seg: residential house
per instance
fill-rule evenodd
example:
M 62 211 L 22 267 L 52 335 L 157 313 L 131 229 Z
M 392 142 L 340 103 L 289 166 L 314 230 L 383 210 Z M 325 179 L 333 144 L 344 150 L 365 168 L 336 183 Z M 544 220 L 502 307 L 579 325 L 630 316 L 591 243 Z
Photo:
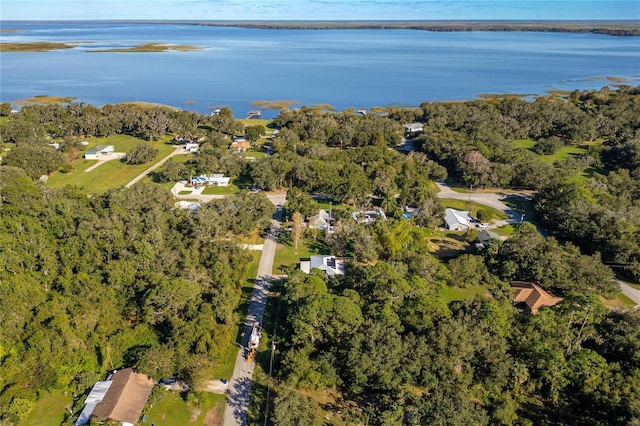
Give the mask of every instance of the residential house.
M 318 215 L 313 216 L 309 219 L 308 224 L 309 228 L 321 229 L 325 230 L 329 228 L 330 224 L 330 219 L 331 219 L 329 211 L 325 210 L 319 210 Z
M 237 138 L 230 144 L 229 149 L 231 151 L 237 153 L 243 153 L 247 151 L 251 146 L 250 142 L 243 138 Z
M 201 203 L 199 202 L 192 202 L 186 201 L 182 200 L 184 201 L 179 201 L 175 203 L 175 207 L 178 208 L 186 210 L 194 211 L 201 207 Z
M 563 298 L 553 296 L 541 288 L 539 284 L 531 282 L 511 281 L 510 284 L 515 289 L 514 302 L 516 304 L 521 304 L 533 314 L 537 314 L 542 307 L 546 307 L 553 306 L 563 300 Z
M 198 176 L 191 178 L 191 184 L 195 186 L 201 185 L 205 185 L 228 186 L 231 178 L 230 177 L 226 177 L 222 174 L 211 174 L 209 175 L 204 175 Z
M 413 133 L 422 132 L 425 126 L 421 123 L 414 122 L 416 123 L 409 123 L 404 125 L 405 132 L 408 133 Z
M 330 277 L 338 275 L 345 275 L 346 262 L 331 255 L 327 256 L 318 255 L 316 256 L 311 256 L 309 260 L 303 260 L 300 264 L 300 269 L 307 274 L 311 272 L 311 270 L 316 268 L 322 270 Z
M 138 422 L 148 398 L 154 385 L 154 381 L 148 376 L 134 372 L 131 367 L 114 372 L 106 381 L 98 381 L 85 401 L 86 405 L 75 424 L 77 426 L 93 422 L 115 421 L 124 426 L 133 426 Z
M 387 219 L 385 212 L 380 209 L 376 209 L 369 211 L 360 211 L 352 213 L 352 217 L 357 223 L 364 224 L 370 224 L 379 218 L 381 218 L 386 221 Z
M 501 240 L 500 236 L 496 233 L 492 231 L 484 229 L 483 229 L 478 232 L 478 237 L 477 235 L 476 241 L 481 244 L 485 244 L 489 241 L 493 239 Z
M 465 231 L 469 229 L 472 219 L 468 211 L 461 211 L 450 208 L 445 209 L 445 225 L 448 230 Z
M 96 145 L 86 151 L 84 155 L 85 159 L 92 160 L 98 160 L 102 156 L 110 154 L 114 152 L 114 145 Z

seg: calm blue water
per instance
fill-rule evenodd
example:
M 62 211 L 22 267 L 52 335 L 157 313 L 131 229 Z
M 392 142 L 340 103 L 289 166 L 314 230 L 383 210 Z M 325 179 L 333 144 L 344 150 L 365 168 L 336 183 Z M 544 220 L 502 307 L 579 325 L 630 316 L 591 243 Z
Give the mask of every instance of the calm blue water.
M 543 94 L 552 89 L 596 89 L 612 83 L 603 78 L 612 76 L 627 78 L 630 85 L 640 85 L 640 37 L 616 37 L 582 34 L 530 33 L 509 32 L 443 33 L 401 30 L 339 30 L 323 31 L 259 30 L 178 25 L 156 25 L 97 23 L 46 23 L 31 24 L 3 22 L 2 29 L 19 28 L 27 31 L 16 33 L 0 32 L 2 42 L 53 41 L 82 43 L 74 49 L 39 53 L 0 53 L 0 98 L 4 103 L 36 95 L 74 96 L 77 100 L 97 105 L 137 100 L 160 103 L 205 113 L 214 107 L 229 106 L 238 117 L 253 109 L 252 102 L 258 100 L 298 100 L 300 105 L 331 104 L 337 109 L 398 105 L 416 106 L 425 101 L 472 99 L 483 93 Z M 196 45 L 206 48 L 202 51 L 147 53 L 89 53 L 95 48 L 124 47 L 147 42 Z M 264 116 L 275 116 L 278 111 L 266 111 Z

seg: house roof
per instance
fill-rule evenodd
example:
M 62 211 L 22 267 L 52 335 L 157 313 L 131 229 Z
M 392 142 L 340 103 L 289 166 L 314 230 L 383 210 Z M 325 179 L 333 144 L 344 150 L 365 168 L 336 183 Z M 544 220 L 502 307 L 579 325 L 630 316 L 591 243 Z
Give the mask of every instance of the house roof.
M 338 259 L 334 256 L 325 256 L 320 255 L 316 256 L 311 256 L 309 261 L 302 261 L 300 266 L 302 271 L 308 273 L 315 268 L 325 271 L 329 276 L 344 275 L 345 271 L 345 261 Z
M 107 145 L 104 145 L 100 144 L 88 149 L 86 152 L 86 154 L 94 154 L 94 155 L 103 150 L 107 148 Z
M 469 211 L 461 211 L 450 208 L 445 209 L 445 221 L 449 228 L 455 228 L 458 226 L 469 227 L 469 222 L 471 218 Z
M 500 236 L 496 233 L 492 231 L 484 229 L 478 232 L 477 241 L 484 243 L 492 239 L 500 239 Z
M 406 131 L 419 131 L 423 130 L 424 126 L 422 123 L 419 123 L 415 122 L 413 123 L 409 123 L 404 125 Z
M 319 210 L 318 215 L 312 216 L 309 220 L 309 228 L 318 228 L 323 229 L 328 227 L 330 218 L 328 210 Z
M 135 373 L 132 368 L 128 368 L 115 372 L 112 378 L 112 382 L 102 400 L 96 406 L 90 418 L 100 421 L 111 419 L 112 420 L 134 424 L 138 421 L 154 384 L 153 380 L 146 375 Z
M 230 148 L 233 149 L 249 149 L 251 145 L 250 146 L 250 142 L 246 141 L 235 141 L 231 143 Z
M 543 307 L 553 306 L 563 300 L 563 298 L 553 296 L 540 287 L 537 283 L 517 281 L 513 281 L 509 284 L 516 290 L 514 297 L 514 303 L 524 303 L 534 315 Z

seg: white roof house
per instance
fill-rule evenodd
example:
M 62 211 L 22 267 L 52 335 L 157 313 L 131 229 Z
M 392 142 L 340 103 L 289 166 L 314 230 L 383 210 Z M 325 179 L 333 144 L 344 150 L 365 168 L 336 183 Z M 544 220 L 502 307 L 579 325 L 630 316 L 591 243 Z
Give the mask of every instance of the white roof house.
M 311 256 L 308 261 L 303 260 L 300 264 L 300 269 L 307 274 L 311 272 L 312 269 L 316 268 L 324 271 L 328 276 L 343 275 L 345 274 L 346 261 L 338 259 L 334 256 L 326 256 L 318 255 L 316 256 Z
M 472 219 L 468 211 L 461 211 L 449 208 L 445 209 L 445 225 L 448 230 L 465 231 L 470 228 L 470 224 Z
M 187 209 L 193 211 L 197 210 L 200 206 L 201 208 L 201 203 L 199 202 L 192 202 L 186 201 L 182 200 L 184 201 L 179 201 L 175 203 L 175 207 L 178 208 L 183 209 Z
M 113 382 L 110 380 L 106 381 L 98 381 L 94 386 L 87 397 L 85 401 L 85 406 L 75 423 L 76 426 L 84 425 L 89 423 L 92 414 L 97 404 L 103 400 L 109 388 Z
M 85 159 L 96 160 L 101 156 L 110 154 L 114 152 L 114 145 L 96 145 L 86 151 L 84 155 Z
M 385 212 L 380 209 L 376 209 L 369 211 L 358 211 L 352 213 L 352 217 L 357 223 L 364 224 L 370 224 L 379 218 L 381 218 L 386 221 L 387 219 Z
M 219 186 L 229 186 L 230 177 L 226 177 L 222 174 L 212 174 L 208 175 L 204 175 L 195 177 L 190 180 L 193 185 L 201 184 L 199 185 L 209 184 L 213 184 Z
M 406 124 L 404 125 L 405 131 L 405 132 L 410 133 L 420 132 L 424 130 L 424 125 L 421 123 L 414 122 L 416 123 L 412 123 Z

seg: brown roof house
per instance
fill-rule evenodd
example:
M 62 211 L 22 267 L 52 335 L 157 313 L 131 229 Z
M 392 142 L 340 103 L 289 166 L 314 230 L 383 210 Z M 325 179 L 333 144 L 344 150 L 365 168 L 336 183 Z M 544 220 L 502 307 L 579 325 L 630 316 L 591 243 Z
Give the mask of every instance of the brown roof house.
M 523 303 L 532 314 L 537 314 L 540 308 L 544 307 L 553 306 L 563 300 L 561 297 L 556 297 L 549 294 L 536 283 L 517 281 L 511 281 L 510 284 L 515 290 L 514 304 Z
M 114 421 L 126 426 L 135 425 L 140 417 L 155 382 L 147 375 L 135 373 L 131 367 L 114 372 L 106 381 L 97 382 L 85 401 L 86 405 L 75 424 L 77 426 L 86 424 L 90 421 Z

